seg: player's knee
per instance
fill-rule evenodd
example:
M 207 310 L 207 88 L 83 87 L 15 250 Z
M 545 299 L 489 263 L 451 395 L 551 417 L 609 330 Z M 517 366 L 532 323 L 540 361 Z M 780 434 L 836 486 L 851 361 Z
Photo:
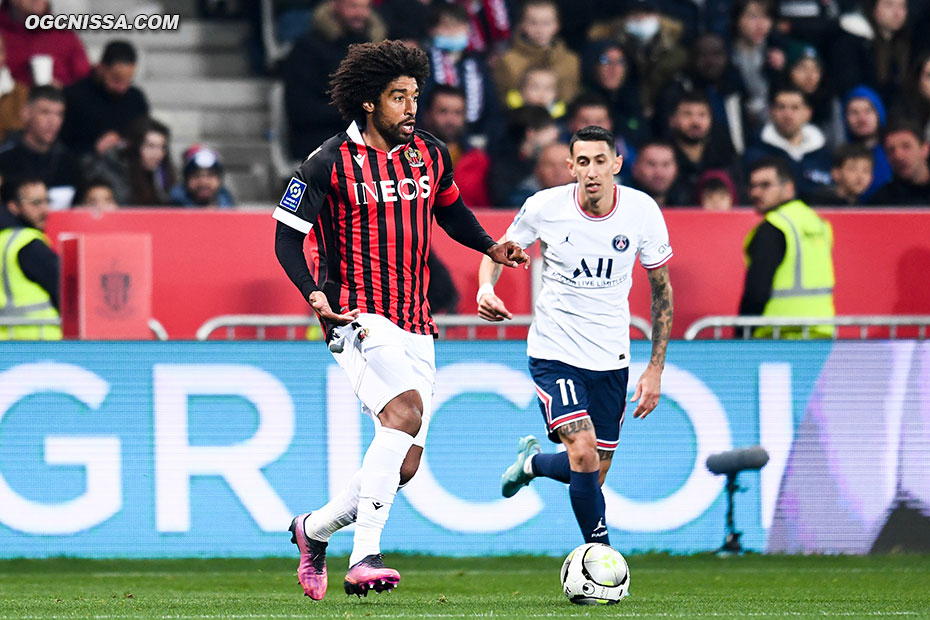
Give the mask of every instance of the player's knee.
M 400 480 L 399 484 L 401 488 L 406 485 L 415 475 L 418 469 L 418 462 L 411 465 L 409 465 L 406 463 L 401 467 L 400 476 Z
M 408 391 L 392 400 L 379 415 L 380 422 L 384 427 L 396 429 L 414 436 L 419 432 L 422 422 L 422 403 L 418 393 L 414 391 Z

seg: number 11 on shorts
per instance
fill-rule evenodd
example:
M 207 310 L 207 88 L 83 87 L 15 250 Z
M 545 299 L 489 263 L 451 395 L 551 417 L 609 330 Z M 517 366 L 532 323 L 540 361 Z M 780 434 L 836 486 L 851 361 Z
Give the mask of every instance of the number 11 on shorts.
M 559 385 L 563 406 L 574 405 L 578 405 L 577 397 L 575 391 L 573 380 L 561 378 L 555 381 Z M 569 391 L 571 398 L 571 402 L 569 402 Z M 565 388 L 567 384 L 568 389 Z

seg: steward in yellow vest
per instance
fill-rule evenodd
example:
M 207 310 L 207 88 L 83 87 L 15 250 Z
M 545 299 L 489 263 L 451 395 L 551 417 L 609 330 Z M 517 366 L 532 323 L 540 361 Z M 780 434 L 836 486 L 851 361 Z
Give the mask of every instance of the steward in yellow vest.
M 740 315 L 772 317 L 834 317 L 835 313 L 833 296 L 834 272 L 832 257 L 833 238 L 832 227 L 796 196 L 792 173 L 788 163 L 780 158 L 766 157 L 753 164 L 749 178 L 750 198 L 757 211 L 764 215 L 764 221 L 749 233 L 744 244 L 747 272 L 743 295 L 740 306 Z M 810 337 L 829 338 L 834 336 L 835 328 L 829 324 L 809 327 Z M 803 330 L 799 327 L 780 328 L 780 336 L 787 338 L 801 338 Z M 773 328 L 757 328 L 752 335 L 758 338 L 773 337 Z
M 60 270 L 59 259 L 51 249 L 49 242 L 43 231 L 49 207 L 46 188 L 41 180 L 25 179 L 9 192 L 7 206 L 9 213 L 4 213 L 0 231 L 0 340 L 57 340 L 62 338 L 60 325 L 33 325 L 3 326 L 2 319 L 50 320 L 58 319 L 58 282 Z

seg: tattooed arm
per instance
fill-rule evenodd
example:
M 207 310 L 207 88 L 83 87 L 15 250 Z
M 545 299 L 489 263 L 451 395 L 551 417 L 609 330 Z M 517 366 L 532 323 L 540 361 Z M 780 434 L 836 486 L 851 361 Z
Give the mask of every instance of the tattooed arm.
M 664 367 L 666 352 L 671 330 L 673 315 L 673 302 L 672 291 L 667 264 L 648 272 L 651 286 L 652 355 L 649 363 L 639 381 L 632 401 L 640 401 L 634 413 L 635 418 L 645 417 L 657 406 L 661 392 L 661 374 Z

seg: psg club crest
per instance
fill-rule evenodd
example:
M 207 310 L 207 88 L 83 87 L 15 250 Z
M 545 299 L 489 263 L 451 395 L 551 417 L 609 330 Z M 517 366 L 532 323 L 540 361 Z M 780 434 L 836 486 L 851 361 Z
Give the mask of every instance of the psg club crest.
M 630 241 L 626 236 L 621 234 L 614 237 L 612 241 L 612 245 L 615 250 L 619 252 L 624 252 L 628 249 L 630 245 Z
M 406 158 L 408 162 L 411 167 L 422 167 L 424 164 L 421 153 L 418 149 L 413 147 L 408 147 L 404 152 Z

